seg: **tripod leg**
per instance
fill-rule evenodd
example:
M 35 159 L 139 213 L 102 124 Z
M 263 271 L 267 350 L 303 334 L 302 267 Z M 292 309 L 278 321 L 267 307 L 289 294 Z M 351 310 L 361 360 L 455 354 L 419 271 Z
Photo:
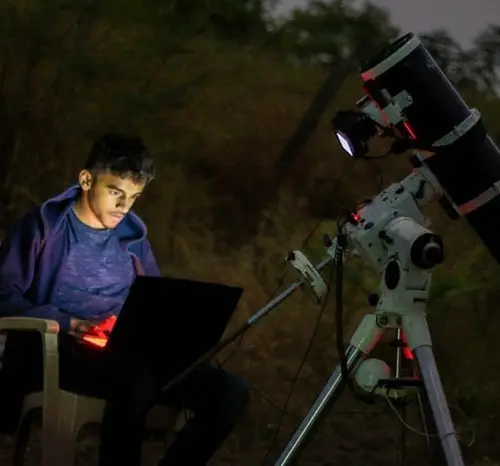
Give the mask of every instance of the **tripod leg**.
M 300 454 L 310 441 L 321 416 L 325 414 L 331 406 L 341 394 L 345 384 L 342 375 L 340 366 L 338 366 L 333 373 L 316 399 L 313 405 L 288 442 L 275 464 L 275 466 L 289 466 L 293 464 L 297 461 Z M 361 359 L 368 354 L 378 341 L 383 331 L 376 326 L 376 317 L 373 315 L 366 315 L 351 339 L 350 345 L 346 352 L 346 358 L 349 371 L 353 370 Z
M 413 351 L 418 362 L 421 376 L 425 389 L 445 458 L 448 466 L 464 466 L 464 462 L 456 433 L 435 360 L 432 349 L 432 344 L 426 318 L 424 312 L 420 312 L 403 316 L 402 322 L 403 330 L 406 335 L 408 345 Z
M 462 455 L 455 428 L 453 423 L 436 364 L 431 346 L 423 346 L 415 349 L 415 355 L 419 364 L 421 375 L 426 391 L 429 403 L 437 430 L 448 466 L 464 466 L 464 461 Z

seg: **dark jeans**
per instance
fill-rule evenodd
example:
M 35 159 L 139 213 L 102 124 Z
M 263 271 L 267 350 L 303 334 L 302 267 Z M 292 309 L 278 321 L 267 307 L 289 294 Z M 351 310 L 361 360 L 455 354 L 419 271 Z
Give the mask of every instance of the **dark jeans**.
M 202 365 L 177 386 L 167 393 L 162 393 L 161 388 L 165 382 L 161 369 L 149 370 L 132 356 L 108 358 L 104 352 L 75 342 L 69 337 L 60 337 L 60 388 L 90 396 L 102 397 L 107 400 L 102 427 L 99 466 L 114 466 L 123 464 L 140 466 L 142 440 L 147 412 L 157 403 L 189 409 L 194 415 L 177 435 L 160 462 L 160 466 L 202 466 L 206 464 L 228 435 L 243 412 L 249 400 L 249 391 L 243 379 L 209 364 Z M 35 338 L 35 342 L 22 344 L 23 351 L 17 353 L 19 363 L 22 352 L 26 359 L 28 346 L 40 346 L 36 344 L 36 335 L 28 335 Z M 24 367 L 36 368 L 36 379 L 40 381 L 40 370 L 31 357 L 31 363 L 24 361 Z M 31 385 L 30 391 L 38 389 L 35 384 L 24 380 L 24 385 Z M 25 334 L 20 336 L 22 340 L 28 340 Z M 33 356 L 37 351 L 29 351 Z

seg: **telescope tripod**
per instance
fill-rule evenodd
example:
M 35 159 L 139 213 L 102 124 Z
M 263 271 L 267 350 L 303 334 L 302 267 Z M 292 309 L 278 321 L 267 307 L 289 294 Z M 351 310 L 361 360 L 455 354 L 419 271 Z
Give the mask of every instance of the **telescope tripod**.
M 430 272 L 426 280 L 419 270 L 400 271 L 399 285 L 390 291 L 387 286 L 390 266 L 386 266 L 381 288 L 383 296 L 378 300 L 376 312 L 365 316 L 353 335 L 345 355 L 345 360 L 348 371 L 353 377 L 356 385 L 372 394 L 384 396 L 388 400 L 398 400 L 416 393 L 421 388 L 425 389 L 443 452 L 448 466 L 464 466 L 461 452 L 458 440 L 433 354 L 431 338 L 426 317 L 426 307 L 430 278 Z M 342 368 L 340 364 L 332 374 L 307 414 L 290 439 L 276 462 L 274 466 L 289 466 L 296 463 L 299 455 L 312 435 L 314 429 L 320 418 L 331 407 L 341 394 L 345 384 Z M 402 348 L 398 347 L 398 357 L 394 375 L 385 362 L 375 359 L 369 359 L 370 354 L 387 330 L 396 329 L 399 338 L 415 358 L 419 368 L 419 376 L 415 378 L 400 378 L 400 356 Z M 414 286 L 420 282 L 424 287 Z

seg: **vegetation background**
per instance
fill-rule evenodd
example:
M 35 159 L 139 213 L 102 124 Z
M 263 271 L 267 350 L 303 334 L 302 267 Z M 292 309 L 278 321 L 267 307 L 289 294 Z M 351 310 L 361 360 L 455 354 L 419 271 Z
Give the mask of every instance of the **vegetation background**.
M 264 0 L 17 0 L 0 2 L 0 230 L 6 228 L 29 208 L 71 184 L 95 137 L 106 130 L 140 134 L 151 148 L 158 164 L 158 176 L 137 208 L 145 220 L 162 270 L 168 275 L 220 281 L 245 287 L 245 295 L 232 326 L 240 324 L 267 301 L 282 278 L 285 254 L 309 239 L 305 250 L 320 258 L 322 234 L 330 232 L 341 207 L 378 192 L 382 187 L 404 176 L 410 167 L 403 155 L 366 164 L 355 163 L 341 153 L 328 124 L 335 109 L 352 107 L 361 94 L 360 77 L 352 72 L 337 89 L 313 135 L 292 163 L 283 165 L 280 154 L 318 89 L 349 59 L 360 63 L 400 34 L 387 13 L 371 4 L 335 0 L 315 1 L 279 21 L 270 14 L 272 5 Z M 498 268 L 464 221 L 449 221 L 435 205 L 427 209 L 437 231 L 444 236 L 448 259 L 435 273 L 429 316 L 440 369 L 450 403 L 461 409 L 476 427 L 476 443 L 465 451 L 472 465 L 500 464 L 500 353 L 495 345 L 500 330 Z M 226 366 L 244 375 L 254 389 L 250 410 L 212 464 L 251 466 L 261 464 L 278 426 L 292 383 L 296 382 L 271 458 L 306 412 L 336 364 L 334 302 L 327 305 L 301 373 L 295 377 L 321 312 L 299 293 L 248 333 Z M 322 424 L 301 465 L 353 464 L 363 466 L 389 464 L 400 455 L 400 424 L 390 409 L 382 405 L 364 406 L 346 395 Z M 490 26 L 469 50 L 462 50 L 444 30 L 422 38 L 469 105 L 480 108 L 492 137 L 500 140 L 498 73 L 500 62 L 500 27 Z M 348 264 L 345 297 L 346 340 L 367 310 L 367 292 L 376 289 L 377 278 L 360 263 Z M 408 432 L 406 464 L 429 465 L 425 437 Z M 95 464 L 95 438 L 82 446 L 81 464 Z M 153 441 L 145 443 L 145 464 L 152 464 L 162 445 Z M 459 411 L 452 411 L 466 443 L 472 429 Z M 1 464 L 6 464 L 9 440 L 5 438 Z

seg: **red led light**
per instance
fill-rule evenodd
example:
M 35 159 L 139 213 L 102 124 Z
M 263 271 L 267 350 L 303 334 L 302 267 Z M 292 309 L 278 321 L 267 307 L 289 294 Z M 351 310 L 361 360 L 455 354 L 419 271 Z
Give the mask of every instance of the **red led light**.
M 410 125 L 408 121 L 406 121 L 402 124 L 404 124 L 405 128 L 410 136 L 413 140 L 417 140 L 417 138 L 414 130 L 411 125 Z

